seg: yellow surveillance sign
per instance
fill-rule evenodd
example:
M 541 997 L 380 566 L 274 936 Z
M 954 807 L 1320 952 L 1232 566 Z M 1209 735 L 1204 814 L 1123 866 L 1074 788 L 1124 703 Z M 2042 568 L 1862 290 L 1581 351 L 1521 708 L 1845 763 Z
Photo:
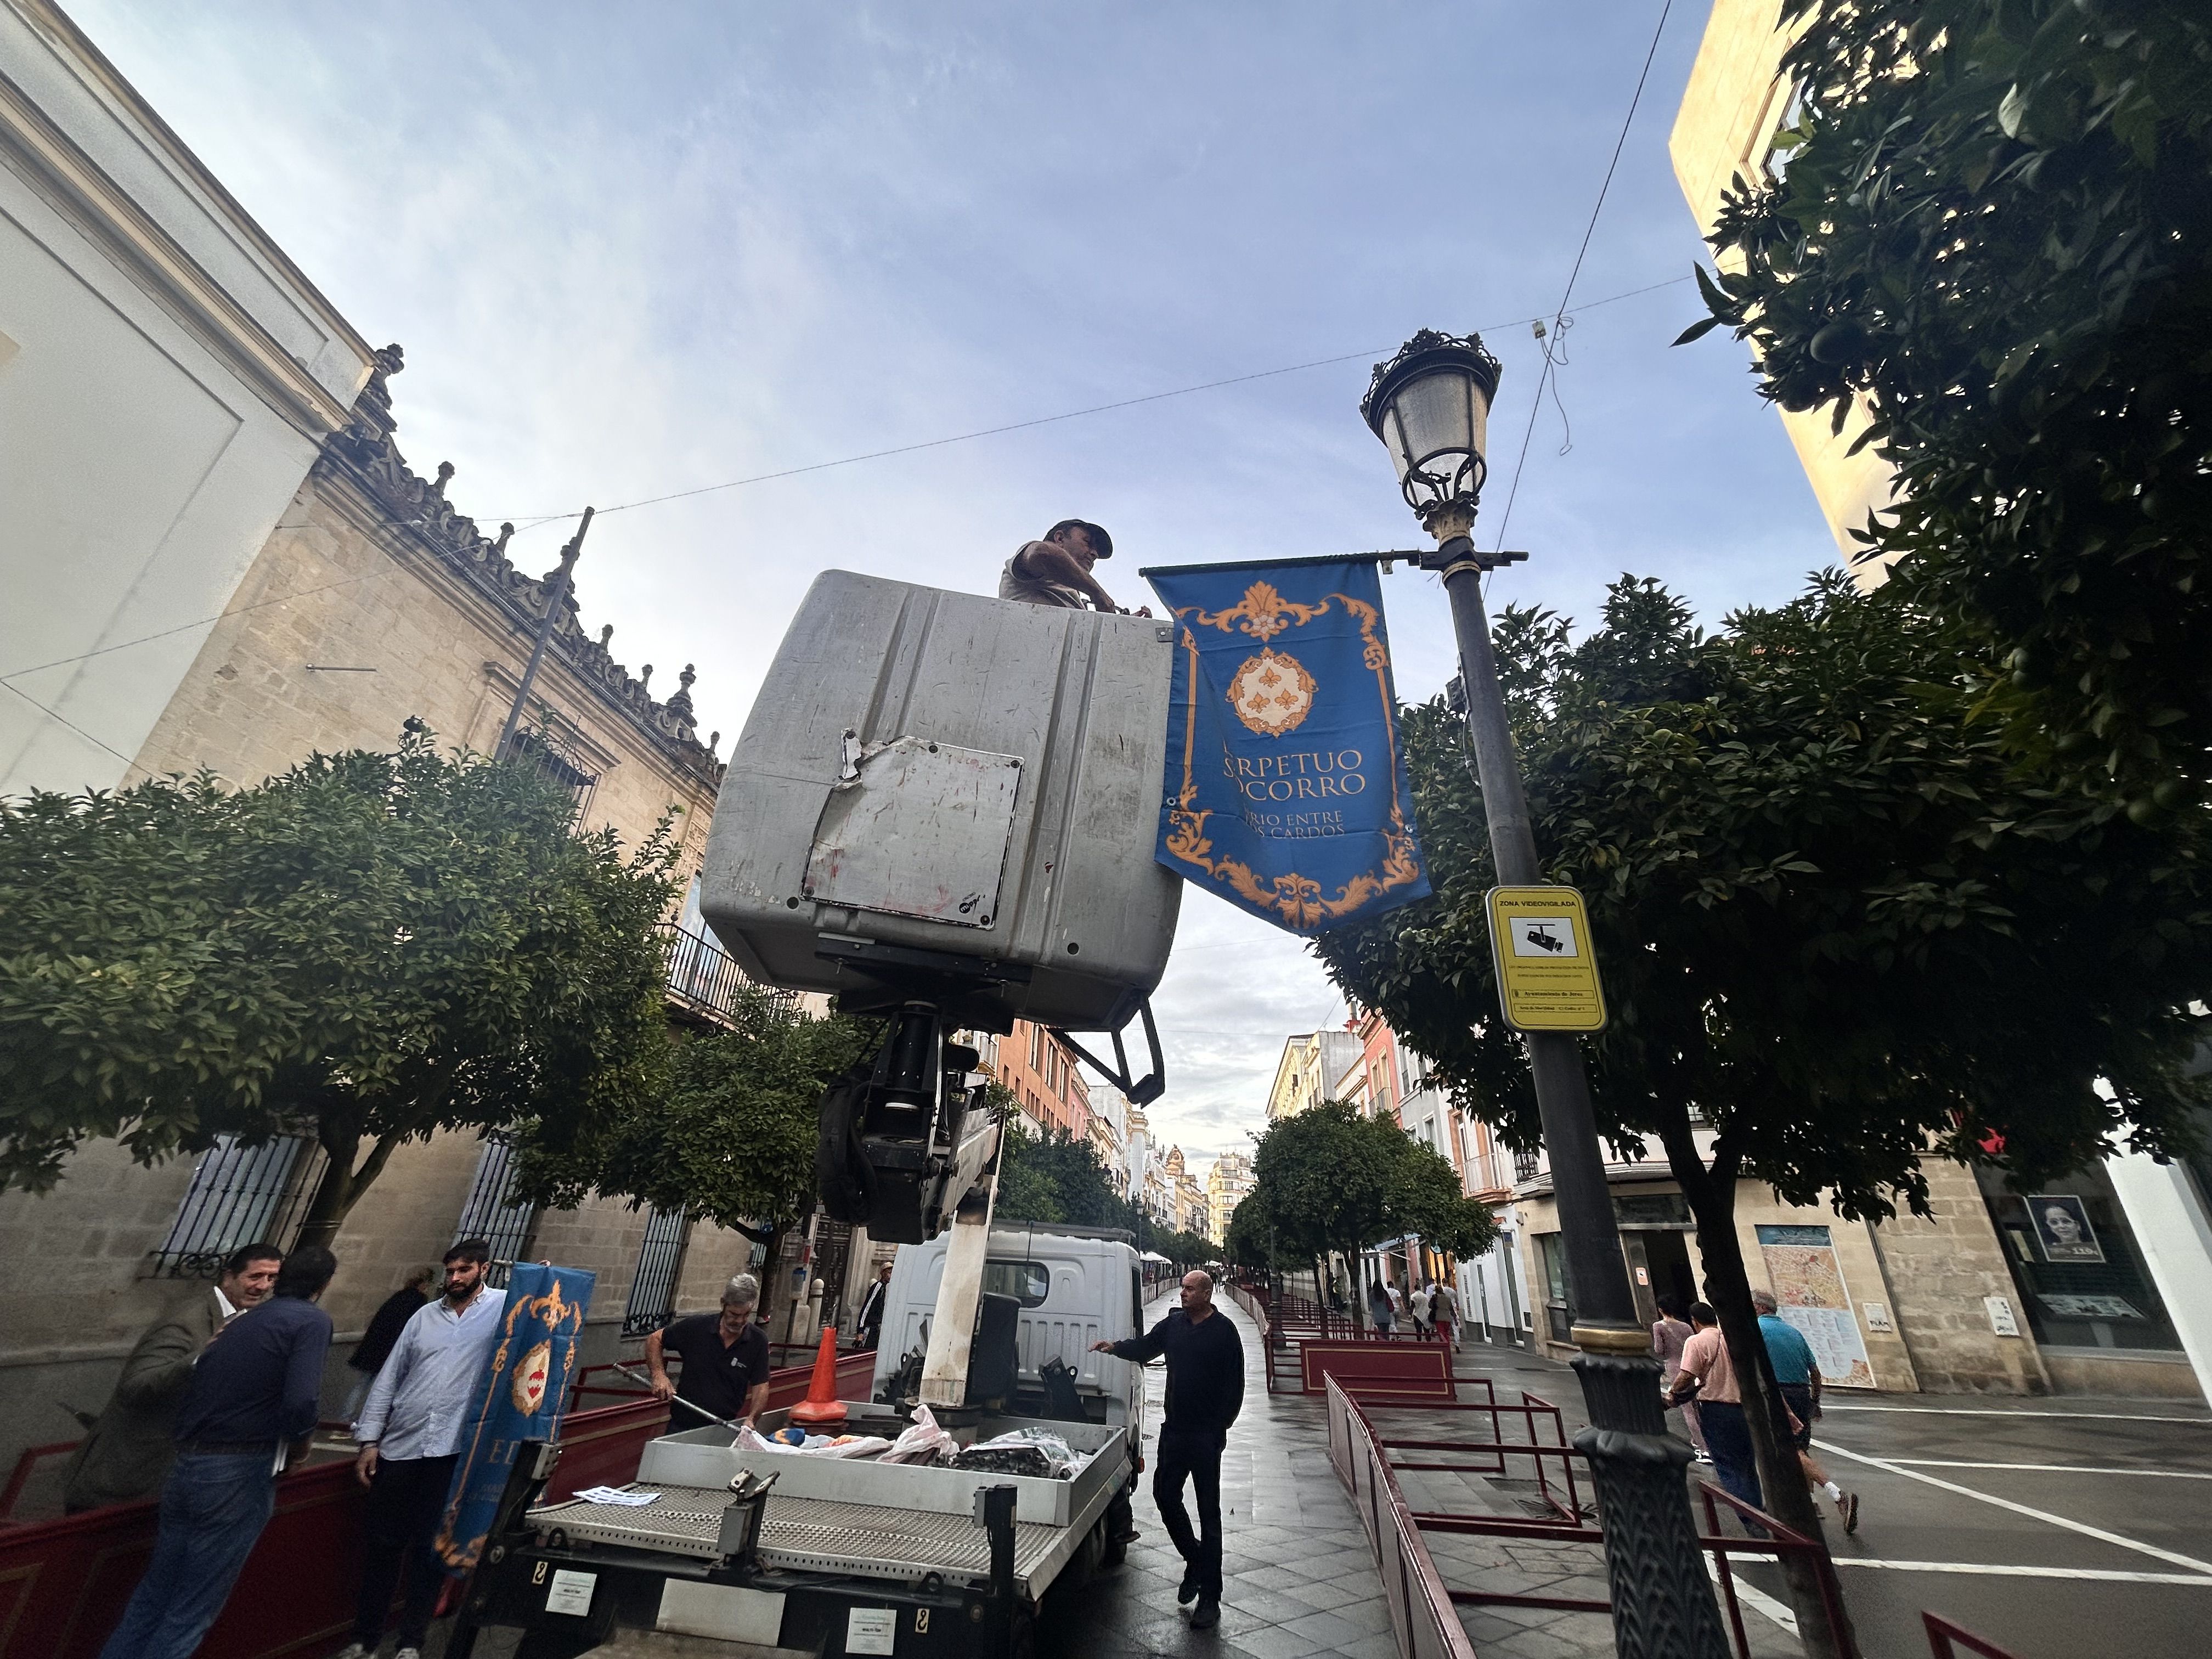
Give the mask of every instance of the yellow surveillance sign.
M 1586 910 L 1580 893 L 1569 886 L 1496 887 L 1486 896 L 1503 1015 L 1509 1024 L 1522 1031 L 1595 1033 L 1607 1024 L 1607 1013 L 1596 964 L 1591 950 Z

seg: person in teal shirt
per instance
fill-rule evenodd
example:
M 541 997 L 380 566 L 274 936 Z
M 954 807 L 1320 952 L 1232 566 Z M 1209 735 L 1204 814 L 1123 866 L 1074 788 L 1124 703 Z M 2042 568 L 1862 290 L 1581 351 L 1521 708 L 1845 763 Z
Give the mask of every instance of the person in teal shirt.
M 1821 1375 L 1811 1347 L 1802 1333 L 1778 1316 L 1777 1299 L 1771 1291 L 1759 1290 L 1752 1296 L 1772 1372 L 1790 1415 L 1788 1436 L 1809 1485 L 1815 1492 L 1826 1494 L 1835 1504 L 1847 1534 L 1856 1531 L 1860 1501 L 1856 1494 L 1844 1492 L 1811 1454 L 1812 1425 L 1820 1414 Z

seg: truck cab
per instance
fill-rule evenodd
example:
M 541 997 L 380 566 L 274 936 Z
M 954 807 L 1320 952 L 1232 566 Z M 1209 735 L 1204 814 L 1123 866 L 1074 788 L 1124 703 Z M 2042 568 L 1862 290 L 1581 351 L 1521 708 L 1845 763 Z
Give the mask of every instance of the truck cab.
M 1142 1294 L 1139 1255 L 1127 1232 L 1063 1224 L 994 1221 L 990 1229 L 982 1290 L 1018 1300 L 1016 1389 L 1006 1408 L 1012 1416 L 1028 1418 L 1055 1417 L 1046 1368 L 1055 1362 L 1073 1371 L 1074 1393 L 1088 1421 L 1139 1431 L 1143 1394 L 1139 1366 L 1090 1351 L 1093 1342 L 1121 1340 L 1141 1334 Z M 895 1260 L 878 1346 L 874 1389 L 880 1397 L 927 1342 L 927 1324 L 937 1304 L 950 1239 L 943 1237 L 901 1248 Z

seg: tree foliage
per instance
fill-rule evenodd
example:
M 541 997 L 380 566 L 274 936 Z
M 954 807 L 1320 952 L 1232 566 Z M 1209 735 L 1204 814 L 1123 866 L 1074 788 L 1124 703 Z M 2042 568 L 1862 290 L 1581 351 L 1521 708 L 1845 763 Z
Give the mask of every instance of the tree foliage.
M 666 1063 L 661 956 L 653 929 L 672 896 L 666 827 L 627 859 L 611 831 L 575 836 L 568 793 L 526 767 L 437 754 L 429 733 L 414 727 L 394 752 L 320 755 L 252 789 L 226 791 L 210 774 L 69 798 L 44 793 L 0 804 L 0 1179 L 36 1191 L 52 1186 L 70 1153 L 89 1138 L 115 1137 L 143 1164 L 203 1150 L 227 1133 L 250 1144 L 290 1133 L 313 1137 L 330 1157 L 302 1237 L 326 1240 L 400 1144 L 443 1130 L 507 1128 L 526 1118 L 569 1131 L 635 1110 L 656 1092 Z
M 1253 1186 L 1238 1206 L 1231 1227 L 1231 1259 L 1248 1265 L 1325 1261 L 1333 1251 L 1356 1261 L 1363 1248 L 1390 1238 L 1413 1234 L 1434 1248 L 1467 1256 L 1488 1249 L 1497 1233 L 1489 1208 L 1463 1196 L 1452 1165 L 1432 1150 L 1413 1140 L 1392 1119 L 1364 1116 L 1351 1103 L 1326 1101 L 1274 1123 L 1256 1140 Z
M 1847 1217 L 1927 1208 L 1923 1157 L 1993 1158 L 2021 1183 L 2102 1157 L 2113 1136 L 2155 1154 L 2187 1148 L 2208 1079 L 2189 1074 L 2212 981 L 2212 908 L 2204 890 L 2201 826 L 2153 832 L 2119 815 L 2083 816 L 2061 793 L 2022 779 L 1992 729 L 1969 722 L 1972 676 L 1945 624 L 1896 584 L 1866 597 L 1830 572 L 1790 605 L 1735 614 L 1710 639 L 1657 584 L 1623 577 L 1608 592 L 1602 626 L 1577 643 L 1549 612 L 1507 611 L 1495 639 L 1546 878 L 1583 890 L 1612 1019 L 1585 1047 L 1601 1133 L 1623 1149 L 1656 1138 L 1694 1212 L 1709 1289 L 1749 1399 L 1769 1384 L 1733 1217 L 1738 1178 L 1760 1180 L 1793 1203 L 1831 1202 Z M 1541 1133 L 1522 1043 L 1500 1021 L 1483 895 L 1496 880 L 1462 722 L 1438 702 L 1405 711 L 1400 723 L 1436 895 L 1320 941 L 1333 977 L 1433 1060 L 1457 1103 L 1484 1115 L 1513 1147 L 1534 1148 Z M 1801 1484 L 1756 1410 L 1751 1413 L 1769 1498 L 1784 1520 L 1810 1521 Z
M 2199 846 L 2115 818 L 2086 822 L 2049 789 L 2021 780 L 1990 732 L 1966 720 L 1972 690 L 1940 622 L 1893 586 L 1865 597 L 1831 572 L 1788 606 L 1737 614 L 1711 639 L 1656 584 L 1624 578 L 1609 591 L 1603 626 L 1577 645 L 1549 612 L 1509 611 L 1497 641 L 1547 876 L 1585 892 L 1613 1023 L 1589 1048 L 1601 1130 L 1618 1144 L 1683 1133 L 1692 1109 L 1711 1127 L 1713 1170 L 1765 1181 L 1792 1203 L 1832 1198 L 1844 1214 L 1875 1217 L 1924 1205 L 1923 1150 L 1970 1158 L 1996 1137 L 2013 1170 L 2029 1180 L 2100 1158 L 2113 1133 L 2154 1153 L 2191 1145 L 2188 1114 L 2206 1091 L 2187 1071 L 2205 1023 L 2191 1007 L 2212 988 L 2212 917 Z M 1456 718 L 1437 703 L 1405 713 L 1405 741 L 1437 896 L 1322 940 L 1323 959 L 1347 993 L 1377 1008 L 1514 1146 L 1534 1147 L 1539 1132 L 1521 1043 L 1498 1018 L 1483 894 L 1494 881 L 1480 799 Z
M 2091 799 L 2151 824 L 2197 799 L 2212 757 L 2212 13 L 2181 0 L 1785 0 L 1785 24 L 1804 24 L 1782 68 L 1801 91 L 1802 118 L 1782 137 L 1781 180 L 1736 181 L 1711 237 L 1723 274 L 1703 283 L 1712 316 L 1683 337 L 1726 322 L 1756 348 L 1767 397 L 1794 410 L 1832 406 L 1838 431 L 1855 399 L 1872 412 L 1871 441 L 1898 471 L 1901 504 L 1870 532 L 1866 556 L 1904 556 L 1893 576 L 1971 643 L 1982 691 L 2021 751 L 2063 766 Z
M 1120 1229 L 1131 1232 L 1142 1249 L 1156 1252 L 1180 1267 L 1196 1267 L 1220 1257 L 1220 1247 L 1204 1237 L 1162 1225 L 1115 1192 L 1095 1144 L 1054 1128 L 1042 1137 L 1030 1136 L 1017 1123 L 1010 1122 L 994 1214 L 995 1219 Z M 994 1083 L 993 1102 L 1006 1091 Z
M 795 1011 L 786 995 L 745 983 L 733 993 L 732 1029 L 701 1032 L 673 1044 L 665 1087 L 628 1113 L 585 1124 L 529 1122 L 520 1128 L 517 1190 L 540 1205 L 573 1208 L 589 1193 L 667 1210 L 684 1206 L 692 1218 L 711 1221 L 762 1242 L 805 1212 L 814 1197 L 820 1098 L 831 1079 L 872 1053 L 879 1035 L 874 1023 L 842 1017 L 817 1019 Z

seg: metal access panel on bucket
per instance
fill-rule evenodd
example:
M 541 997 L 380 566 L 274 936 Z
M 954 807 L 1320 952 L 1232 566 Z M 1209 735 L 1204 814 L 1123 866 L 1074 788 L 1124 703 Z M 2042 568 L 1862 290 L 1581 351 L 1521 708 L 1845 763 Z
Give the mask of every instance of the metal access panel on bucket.
M 1029 605 L 832 570 L 816 579 L 775 657 L 725 775 L 702 872 L 702 913 L 745 972 L 779 987 L 836 992 L 861 986 L 851 964 L 823 958 L 824 935 L 982 960 L 1014 970 L 988 993 L 1000 1015 L 1079 1030 L 1116 1029 L 1158 982 L 1173 938 L 1181 883 L 1153 859 L 1171 674 L 1172 630 L 1152 620 Z

